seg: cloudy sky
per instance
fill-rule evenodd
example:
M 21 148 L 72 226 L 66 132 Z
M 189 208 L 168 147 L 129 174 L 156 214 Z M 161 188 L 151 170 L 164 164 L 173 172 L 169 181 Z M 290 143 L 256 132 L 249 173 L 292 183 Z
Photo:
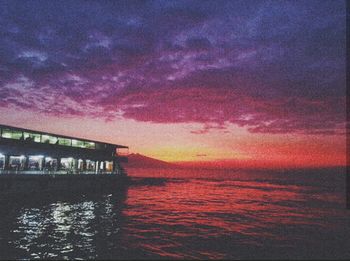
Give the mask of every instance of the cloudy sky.
M 2 1 L 0 5 L 0 123 L 128 145 L 131 151 L 170 161 L 207 161 L 265 163 L 269 165 L 345 165 L 345 1 L 129 1 Z

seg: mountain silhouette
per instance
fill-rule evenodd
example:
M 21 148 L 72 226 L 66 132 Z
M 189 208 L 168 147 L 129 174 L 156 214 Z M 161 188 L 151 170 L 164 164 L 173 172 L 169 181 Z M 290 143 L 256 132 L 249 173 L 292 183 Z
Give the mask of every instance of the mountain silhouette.
M 128 163 L 124 165 L 127 168 L 169 168 L 176 167 L 176 165 L 174 164 L 159 160 L 149 157 L 142 155 L 138 153 L 133 153 L 128 155 Z

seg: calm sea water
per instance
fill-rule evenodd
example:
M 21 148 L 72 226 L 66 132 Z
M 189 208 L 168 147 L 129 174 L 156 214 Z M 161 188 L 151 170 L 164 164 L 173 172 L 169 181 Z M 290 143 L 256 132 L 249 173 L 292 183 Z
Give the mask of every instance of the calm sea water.
M 198 171 L 180 170 L 130 169 L 129 174 L 134 177 L 131 185 L 124 191 L 118 191 L 101 194 L 73 196 L 63 195 L 39 198 L 30 196 L 20 201 L 2 200 L 0 211 L 0 259 L 89 259 L 93 258 L 102 259 L 181 259 L 185 258 L 214 259 L 256 259 L 260 258 L 277 259 L 321 258 L 332 259 L 343 259 L 350 258 L 350 211 L 345 209 L 345 170 L 270 172 L 214 171 L 204 170 Z

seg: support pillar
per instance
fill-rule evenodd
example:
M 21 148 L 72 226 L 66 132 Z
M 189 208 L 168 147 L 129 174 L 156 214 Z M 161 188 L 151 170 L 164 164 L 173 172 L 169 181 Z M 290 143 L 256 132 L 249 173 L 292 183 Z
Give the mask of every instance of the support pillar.
M 99 161 L 96 161 L 95 166 L 96 174 L 98 174 L 99 170 Z
M 59 157 L 57 157 L 57 165 L 55 171 L 61 170 L 61 158 Z
M 87 170 L 87 160 L 85 159 L 83 159 L 83 165 L 82 170 L 85 171 Z
M 43 157 L 39 159 L 39 169 L 41 172 L 44 168 L 43 164 L 44 166 L 44 157 Z
M 76 174 L 78 173 L 78 159 L 73 159 L 73 173 Z
M 10 156 L 8 155 L 3 155 L 5 156 L 4 169 L 5 170 L 9 170 L 9 162 Z
M 101 161 L 101 166 L 103 173 L 106 169 L 106 162 L 105 161 Z
M 113 164 L 112 169 L 113 172 L 116 172 L 116 161 L 117 160 L 113 159 L 112 164 Z
M 24 170 L 29 170 L 29 156 L 27 156 L 25 157 Z

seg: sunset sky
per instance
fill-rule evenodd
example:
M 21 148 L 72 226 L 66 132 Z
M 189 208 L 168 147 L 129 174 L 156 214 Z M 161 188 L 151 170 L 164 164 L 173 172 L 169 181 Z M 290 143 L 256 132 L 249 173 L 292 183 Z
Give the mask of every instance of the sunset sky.
M 130 146 L 130 151 L 166 161 L 215 162 L 222 165 L 261 166 L 330 166 L 346 164 L 345 141 L 346 106 L 345 59 L 345 1 L 111 1 L 11 1 L 0 1 L 0 123 L 16 126 L 126 145 Z

